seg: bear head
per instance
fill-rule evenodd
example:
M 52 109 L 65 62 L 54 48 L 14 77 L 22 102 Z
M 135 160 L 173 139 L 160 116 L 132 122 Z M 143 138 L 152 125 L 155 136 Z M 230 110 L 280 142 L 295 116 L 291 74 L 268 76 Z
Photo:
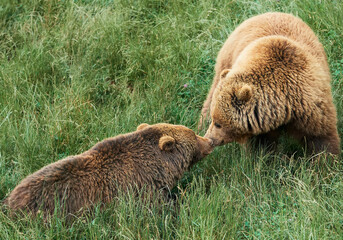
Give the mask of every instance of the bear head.
M 186 160 L 190 160 L 189 165 L 192 165 L 212 152 L 214 147 L 211 139 L 199 136 L 195 134 L 193 130 L 181 125 L 175 125 L 163 123 L 151 125 L 144 123 L 137 126 L 137 131 L 145 131 L 149 133 L 153 133 L 155 138 L 157 136 L 157 143 L 160 150 L 165 153 L 180 153 Z
M 213 95 L 211 106 L 211 117 L 212 121 L 205 135 L 206 138 L 212 139 L 215 146 L 222 145 L 235 141 L 241 143 L 243 143 L 256 132 L 254 126 L 258 120 L 254 117 L 249 120 L 249 114 L 254 111 L 255 101 L 255 95 L 256 93 L 252 84 L 246 83 L 236 79 L 240 76 L 231 72 L 230 69 L 224 69 L 221 74 L 221 80 Z

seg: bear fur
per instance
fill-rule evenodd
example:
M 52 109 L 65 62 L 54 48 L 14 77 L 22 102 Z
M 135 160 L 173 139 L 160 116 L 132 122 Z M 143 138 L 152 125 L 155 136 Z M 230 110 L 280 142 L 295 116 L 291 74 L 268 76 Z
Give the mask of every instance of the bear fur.
M 336 111 L 331 94 L 331 77 L 327 60 L 323 47 L 314 33 L 301 19 L 292 15 L 283 13 L 267 13 L 250 18 L 245 21 L 233 31 L 219 52 L 215 68 L 215 77 L 207 98 L 203 105 L 201 121 L 205 120 L 209 110 L 212 121 L 205 136 L 212 139 L 215 145 L 220 145 L 235 141 L 245 143 L 253 137 L 258 140 L 257 143 L 268 145 L 276 143 L 282 131 L 305 144 L 306 149 L 312 153 L 326 150 L 333 154 L 340 154 L 340 139 L 338 135 Z
M 192 130 L 180 125 L 162 124 L 155 125 L 141 124 L 135 132 L 103 140 L 87 151 L 79 155 L 68 157 L 46 166 L 24 179 L 9 195 L 4 202 L 11 210 L 27 210 L 35 215 L 39 209 L 46 214 L 54 214 L 55 204 L 65 213 L 75 213 L 85 207 L 89 207 L 96 202 L 107 203 L 113 200 L 119 190 L 127 190 L 131 187 L 153 191 L 160 191 L 167 193 L 183 175 L 188 168 L 211 152 L 213 148 L 211 140 L 196 135 Z

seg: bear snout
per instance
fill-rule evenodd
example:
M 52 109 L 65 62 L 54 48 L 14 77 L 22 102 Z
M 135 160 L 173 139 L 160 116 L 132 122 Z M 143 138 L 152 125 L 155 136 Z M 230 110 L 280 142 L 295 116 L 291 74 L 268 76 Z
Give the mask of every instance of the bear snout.
M 214 147 L 221 146 L 225 144 L 224 140 L 214 139 L 212 139 L 213 145 Z
M 212 132 L 208 130 L 205 135 L 204 138 L 210 139 L 211 141 L 211 145 L 213 148 L 217 146 L 221 145 L 219 139 L 214 138 L 212 133 L 210 133 Z
M 202 156 L 201 156 L 202 158 L 210 154 L 213 150 L 215 146 L 213 143 L 213 140 L 209 138 L 199 136 L 195 136 L 197 137 L 198 146 Z

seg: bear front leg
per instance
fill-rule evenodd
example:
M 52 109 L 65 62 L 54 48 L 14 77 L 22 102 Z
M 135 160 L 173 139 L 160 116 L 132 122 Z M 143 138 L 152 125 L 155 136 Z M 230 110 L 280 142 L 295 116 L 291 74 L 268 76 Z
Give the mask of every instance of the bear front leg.
M 287 133 L 292 137 L 302 143 L 303 146 L 306 147 L 306 151 L 310 154 L 320 153 L 321 152 L 326 151 L 333 154 L 337 155 L 341 153 L 340 146 L 340 139 L 338 135 L 337 130 L 334 126 L 332 129 L 332 131 L 325 135 L 319 136 L 314 136 L 296 127 L 298 125 L 294 124 L 289 124 L 287 127 Z
M 210 119 L 210 106 L 212 101 L 213 95 L 214 92 L 218 84 L 219 80 L 219 78 L 217 77 L 215 77 L 213 83 L 205 101 L 202 108 L 201 113 L 200 119 L 198 123 L 198 131 L 200 131 L 204 128 L 206 128 L 206 126 Z
M 250 149 L 255 151 L 261 148 L 266 150 L 269 151 L 275 151 L 278 143 L 279 138 L 281 134 L 281 132 L 278 128 L 267 133 L 258 135 L 250 139 L 248 143 L 248 146 Z
M 304 137 L 304 141 L 309 152 L 310 153 L 319 153 L 325 151 L 332 154 L 337 155 L 339 155 L 341 151 L 340 148 L 340 140 L 337 133 L 332 133 L 325 136 L 306 136 Z
M 210 107 L 212 100 L 214 92 L 216 89 L 220 80 L 223 78 L 225 78 L 228 73 L 229 73 L 230 69 L 223 69 L 225 70 L 216 69 L 216 74 L 213 80 L 213 82 L 211 88 L 203 105 L 200 118 L 198 125 L 198 131 L 202 130 L 203 129 L 203 125 L 210 121 Z

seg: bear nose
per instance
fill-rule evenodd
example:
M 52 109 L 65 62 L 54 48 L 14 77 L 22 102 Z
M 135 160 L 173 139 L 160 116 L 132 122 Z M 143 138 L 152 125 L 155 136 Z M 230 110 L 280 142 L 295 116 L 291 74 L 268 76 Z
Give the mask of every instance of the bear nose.
M 211 147 L 215 147 L 214 141 L 211 139 L 209 139 L 209 143 Z

